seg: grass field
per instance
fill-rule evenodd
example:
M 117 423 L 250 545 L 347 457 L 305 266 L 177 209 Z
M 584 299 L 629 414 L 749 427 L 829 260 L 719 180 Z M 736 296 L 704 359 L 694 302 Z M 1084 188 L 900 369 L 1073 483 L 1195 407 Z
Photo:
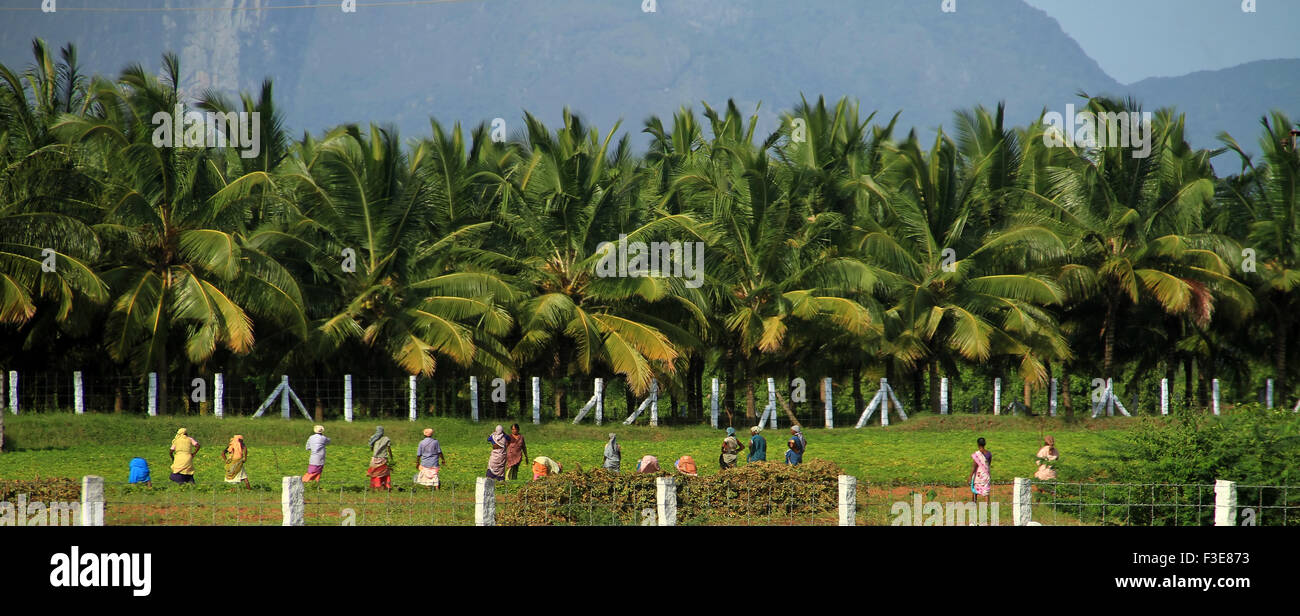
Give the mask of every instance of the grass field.
M 303 445 L 311 432 L 312 422 L 274 418 L 148 417 L 116 415 L 47 413 L 6 418 L 7 453 L 0 456 L 0 480 L 99 475 L 106 479 L 111 524 L 266 524 L 279 522 L 280 477 L 303 474 L 308 457 Z M 1112 444 L 1139 420 L 1122 418 L 1079 420 L 956 415 L 919 417 L 887 428 L 804 428 L 809 442 L 805 458 L 832 461 L 861 482 L 860 502 L 876 503 L 865 517 L 870 523 L 889 523 L 887 504 L 918 492 L 940 500 L 963 500 L 970 492 L 963 492 L 976 437 L 984 437 L 995 456 L 992 468 L 997 483 L 1032 475 L 1042 433 L 1054 434 L 1062 456 L 1058 469 L 1061 481 L 1104 481 L 1113 459 Z M 337 525 L 350 509 L 359 524 L 472 524 L 474 479 L 484 475 L 489 449 L 485 439 L 494 425 L 459 419 L 433 418 L 412 423 L 397 418 L 383 424 L 395 447 L 394 492 L 367 493 L 368 440 L 375 423 L 324 422 L 331 440 L 322 485 L 307 488 L 307 523 Z M 569 469 L 599 467 L 607 432 L 616 432 L 622 445 L 625 472 L 644 454 L 656 455 L 666 470 L 679 455 L 694 455 L 704 476 L 718 472 L 716 455 L 724 432 L 706 427 L 593 426 L 553 422 L 540 425 L 522 424 L 529 456 L 548 455 Z M 443 490 L 436 493 L 413 487 L 409 479 L 415 470 L 414 452 L 424 427 L 434 427 L 448 460 L 442 470 Z M 168 447 L 177 427 L 184 427 L 202 446 L 196 461 L 196 486 L 181 488 L 168 482 Z M 250 451 L 246 468 L 255 488 L 250 491 L 226 485 L 220 454 L 232 434 L 243 434 Z M 126 486 L 128 460 L 138 455 L 149 460 L 155 487 Z M 789 427 L 763 431 L 769 442 L 769 459 L 780 461 Z M 995 488 L 995 499 L 1004 502 L 1000 515 L 1009 524 L 1010 485 Z M 511 493 L 511 482 L 499 486 L 499 499 Z M 793 523 L 822 523 L 826 520 L 789 520 Z

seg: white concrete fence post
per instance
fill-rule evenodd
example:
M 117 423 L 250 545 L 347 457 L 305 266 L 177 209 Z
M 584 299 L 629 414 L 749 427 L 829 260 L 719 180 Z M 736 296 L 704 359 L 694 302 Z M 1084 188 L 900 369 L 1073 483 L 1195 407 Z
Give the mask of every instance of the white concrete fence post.
M 84 414 L 84 393 L 82 371 L 74 371 L 73 376 L 74 402 L 74 410 L 75 414 Z
M 281 497 L 282 513 L 282 526 L 304 526 L 304 488 L 301 476 L 287 476 L 282 478 L 282 493 Z
M 597 377 L 594 381 L 594 395 L 596 399 L 595 406 L 595 417 L 596 425 L 599 426 L 603 424 L 603 401 L 604 385 L 603 378 Z
M 1237 518 L 1237 507 L 1238 503 L 1236 486 L 1236 482 L 1225 480 L 1215 480 L 1215 497 L 1214 526 L 1235 526 Z
M 823 379 L 823 390 L 825 417 L 825 428 L 829 429 L 833 429 L 833 411 L 832 388 L 832 380 L 829 376 Z
M 777 414 L 776 391 L 774 378 L 767 378 L 768 398 L 768 406 L 772 409 L 769 421 L 769 429 L 775 430 L 777 427 Z
M 8 373 L 8 404 L 9 412 L 15 415 L 19 414 L 18 378 L 18 372 L 11 369 Z
M 659 426 L 658 407 L 658 389 L 657 380 L 652 379 L 650 391 L 650 426 L 655 427 Z
M 856 526 L 856 498 L 857 478 L 847 475 L 838 475 L 838 512 L 839 526 Z
M 158 376 L 156 372 L 150 372 L 148 378 L 148 389 L 147 408 L 149 416 L 157 416 L 158 400 Z
M 289 385 L 288 375 L 282 375 L 280 400 L 281 412 L 282 419 L 290 419 L 291 415 L 290 402 L 290 398 L 287 392 Z
M 995 378 L 994 387 L 994 415 L 1000 415 L 1001 397 L 1001 377 Z
M 408 407 L 409 421 L 414 422 L 417 420 L 417 378 L 414 374 L 409 376 L 408 387 L 409 394 Z
M 1013 525 L 1018 526 L 1024 526 L 1029 525 L 1032 519 L 1032 493 L 1030 480 L 1027 478 L 1016 477 L 1014 480 L 1013 503 Z M 996 524 L 996 520 L 991 522 Z
M 213 404 L 215 418 L 224 418 L 224 379 L 222 373 L 215 373 L 214 378 L 214 395 Z
M 535 424 L 540 424 L 540 399 L 541 395 L 540 382 L 540 377 L 532 377 L 532 400 L 533 422 Z
M 676 526 L 677 508 L 676 487 L 674 477 L 659 477 L 655 479 L 656 490 L 657 526 Z
M 941 378 L 940 397 L 940 409 L 941 415 L 945 415 L 949 414 L 949 409 L 948 386 L 949 382 L 948 377 Z
M 1267 379 L 1266 384 L 1266 407 L 1271 410 L 1274 406 L 1273 393 L 1273 379 Z
M 1220 415 L 1220 390 L 1219 379 L 1212 379 L 1212 394 L 1213 414 L 1217 416 Z
M 719 378 L 713 377 L 711 383 L 711 424 L 712 428 L 717 429 L 718 425 L 719 399 Z
M 470 389 L 471 409 L 472 421 L 479 422 L 478 387 L 477 376 L 470 376 Z
M 353 403 L 352 374 L 345 374 L 344 379 L 344 390 L 343 409 L 345 421 L 349 423 L 353 421 Z
M 1168 378 L 1162 378 L 1161 381 L 1160 404 L 1161 415 L 1169 415 L 1169 395 Z
M 80 519 L 78 525 L 83 526 L 105 526 L 104 518 L 105 504 L 104 479 L 99 476 L 83 476 L 82 482 Z
M 475 526 L 495 526 L 495 509 L 496 505 L 495 494 L 495 480 L 480 476 L 476 479 L 475 498 Z

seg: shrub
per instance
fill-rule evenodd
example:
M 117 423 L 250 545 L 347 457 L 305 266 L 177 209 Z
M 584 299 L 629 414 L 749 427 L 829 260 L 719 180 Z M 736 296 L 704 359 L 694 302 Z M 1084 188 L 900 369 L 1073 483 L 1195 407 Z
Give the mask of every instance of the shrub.
M 806 519 L 835 512 L 838 505 L 837 477 L 844 472 L 835 464 L 819 460 L 810 460 L 797 468 L 771 462 L 752 463 L 713 475 L 697 477 L 677 476 L 677 522 L 684 525 L 740 519 L 764 518 L 773 522 L 788 518 Z M 599 469 L 554 475 L 524 485 L 511 495 L 498 516 L 498 522 L 505 525 L 635 524 L 643 521 L 656 506 L 655 477 L 673 476 L 669 473 L 615 475 Z

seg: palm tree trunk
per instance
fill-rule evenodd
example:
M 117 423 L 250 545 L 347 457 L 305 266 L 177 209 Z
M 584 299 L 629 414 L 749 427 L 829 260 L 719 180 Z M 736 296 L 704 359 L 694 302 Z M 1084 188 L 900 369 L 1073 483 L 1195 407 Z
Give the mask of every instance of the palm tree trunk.
M 755 410 L 754 387 L 754 372 L 751 358 L 747 358 L 744 362 L 744 370 L 746 405 L 746 416 L 747 420 L 752 420 L 756 418 Z
M 854 413 L 860 413 L 865 406 L 865 402 L 861 388 L 861 365 L 860 361 L 856 361 L 853 368 L 852 379 L 853 379 L 852 388 L 852 394 L 854 401 Z
M 1029 379 L 1027 376 L 1024 380 L 1023 391 L 1023 401 L 1027 414 L 1032 412 L 1031 388 Z
M 157 393 L 158 397 L 157 404 L 157 411 L 160 416 L 167 414 L 168 391 L 167 384 L 167 365 L 165 345 L 160 353 L 156 367 L 158 383 Z
M 1187 410 L 1194 408 L 1193 376 L 1193 359 L 1190 355 L 1183 358 L 1185 387 L 1184 388 L 1184 405 Z
M 1104 337 L 1103 374 L 1103 378 L 1109 379 L 1113 376 L 1112 372 L 1115 332 L 1115 328 L 1117 301 L 1113 298 L 1108 298 L 1105 320 L 1103 325 Z
M 1062 403 L 1065 408 L 1067 417 L 1073 417 L 1074 413 L 1071 397 L 1071 379 L 1068 370 L 1068 366 L 1063 363 L 1061 372 L 1062 394 Z
M 938 375 L 938 369 L 937 360 L 932 358 L 928 363 L 929 379 L 929 392 L 931 412 L 937 414 L 940 412 L 940 388 L 941 382 Z
M 1285 395 L 1286 390 L 1287 366 L 1286 356 L 1287 346 L 1287 338 L 1289 331 L 1289 319 L 1293 316 L 1285 313 L 1278 316 L 1274 339 L 1274 391 L 1276 400 L 1282 400 L 1284 405 L 1287 399 Z
M 724 381 L 725 387 L 723 393 L 723 404 L 724 410 L 727 414 L 730 422 L 735 406 L 735 398 L 734 400 L 736 363 L 733 352 L 729 349 L 725 353 L 724 368 Z
M 913 371 L 912 377 L 913 391 L 913 399 L 914 409 L 918 412 L 925 406 L 923 398 L 924 384 L 924 368 L 918 364 Z

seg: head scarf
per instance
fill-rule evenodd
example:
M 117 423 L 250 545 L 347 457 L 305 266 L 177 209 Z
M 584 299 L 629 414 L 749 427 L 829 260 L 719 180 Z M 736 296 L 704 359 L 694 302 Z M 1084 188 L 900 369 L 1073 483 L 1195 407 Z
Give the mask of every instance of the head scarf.
M 619 454 L 616 439 L 616 433 L 608 433 L 609 439 L 605 447 L 604 454 L 605 458 L 610 459 L 615 459 L 619 458 Z
M 244 457 L 246 450 L 243 443 L 243 439 L 242 435 L 234 435 L 229 442 L 227 450 L 231 455 L 231 459 L 234 460 L 242 459 Z
M 427 428 L 423 430 L 423 435 L 426 437 L 432 437 L 433 433 L 434 432 L 432 428 Z
M 1044 441 L 1047 446 L 1054 448 L 1054 437 L 1050 435 L 1044 436 Z
M 735 435 L 735 431 L 734 427 L 729 427 L 725 430 L 728 436 L 733 436 Z
M 500 447 L 505 447 L 507 442 L 503 426 L 501 425 L 497 425 L 494 430 L 494 432 L 490 435 L 490 439 Z
M 792 425 L 791 430 L 792 433 L 802 436 L 801 429 L 802 428 L 798 425 Z
M 314 425 L 314 433 L 317 434 L 323 434 L 324 430 L 325 430 L 324 426 L 320 425 L 316 425 L 315 427 Z
M 762 429 L 758 426 L 752 426 L 750 430 L 752 434 L 758 434 L 761 430 Z
M 384 432 L 382 426 L 377 426 L 375 432 L 369 440 L 369 445 L 372 449 L 375 443 L 383 436 Z
M 646 454 L 638 463 L 638 471 L 642 473 L 648 473 L 659 472 L 660 470 L 656 456 Z
M 187 435 L 187 430 L 184 428 L 179 428 L 177 431 L 176 435 L 178 436 L 182 436 Z

